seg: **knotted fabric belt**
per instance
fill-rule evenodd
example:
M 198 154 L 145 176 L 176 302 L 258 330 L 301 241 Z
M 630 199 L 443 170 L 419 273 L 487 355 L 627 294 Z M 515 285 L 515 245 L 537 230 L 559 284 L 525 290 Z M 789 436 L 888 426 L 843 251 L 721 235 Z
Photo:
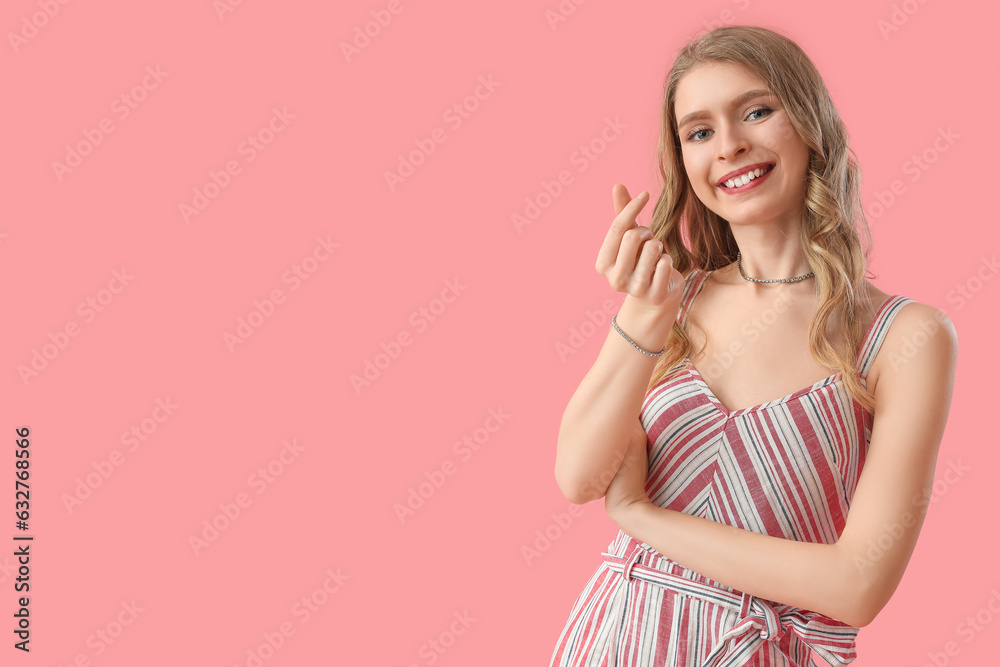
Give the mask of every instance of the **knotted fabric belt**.
M 830 665 L 848 664 L 856 658 L 855 639 L 859 629 L 823 615 L 793 607 L 780 605 L 786 609 L 780 614 L 770 602 L 744 592 L 726 590 L 684 577 L 675 572 L 666 572 L 646 564 L 641 560 L 653 561 L 663 556 L 642 547 L 633 539 L 625 546 L 633 548 L 625 558 L 606 552 L 601 554 L 610 568 L 622 574 L 629 586 L 635 579 L 664 587 L 687 596 L 694 596 L 729 608 L 740 613 L 733 627 L 722 636 L 700 667 L 743 667 L 766 641 L 778 641 L 790 630 Z M 617 646 L 612 664 L 617 664 Z M 626 594 L 625 607 L 631 602 Z

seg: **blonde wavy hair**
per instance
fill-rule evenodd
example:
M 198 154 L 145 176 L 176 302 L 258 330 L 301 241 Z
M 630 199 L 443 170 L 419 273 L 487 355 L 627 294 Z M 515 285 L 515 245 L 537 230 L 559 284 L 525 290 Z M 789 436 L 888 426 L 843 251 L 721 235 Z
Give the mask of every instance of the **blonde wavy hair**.
M 648 227 L 667 247 L 676 269 L 689 280 L 693 269 L 713 270 L 735 262 L 738 249 L 728 222 L 709 210 L 694 194 L 684 168 L 675 112 L 676 91 L 682 78 L 698 66 L 710 63 L 734 63 L 745 67 L 764 81 L 780 100 L 791 123 L 810 151 L 805 185 L 800 247 L 815 274 L 819 303 L 809 328 L 809 347 L 812 357 L 824 367 L 837 369 L 850 396 L 868 410 L 874 410 L 874 399 L 861 383 L 855 354 L 866 332 L 857 315 L 872 307 L 866 286 L 871 237 L 860 199 L 860 169 L 849 145 L 846 129 L 815 66 L 797 44 L 773 30 L 749 26 L 729 26 L 716 29 L 682 47 L 665 81 L 658 159 L 662 188 Z M 655 367 L 647 390 L 683 369 L 679 362 L 691 353 L 692 342 L 676 320 L 666 343 L 667 350 Z M 852 353 L 844 357 L 831 343 L 830 327 L 842 327 Z

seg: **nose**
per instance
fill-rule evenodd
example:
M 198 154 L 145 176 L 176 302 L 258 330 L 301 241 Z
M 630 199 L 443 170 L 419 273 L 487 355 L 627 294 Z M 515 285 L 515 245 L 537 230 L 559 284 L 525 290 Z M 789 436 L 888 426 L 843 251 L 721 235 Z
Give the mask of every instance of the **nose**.
M 736 158 L 748 151 L 750 147 L 747 137 L 740 126 L 726 123 L 719 127 L 717 131 L 717 138 L 718 140 L 716 144 L 718 152 L 717 158 L 721 161 Z

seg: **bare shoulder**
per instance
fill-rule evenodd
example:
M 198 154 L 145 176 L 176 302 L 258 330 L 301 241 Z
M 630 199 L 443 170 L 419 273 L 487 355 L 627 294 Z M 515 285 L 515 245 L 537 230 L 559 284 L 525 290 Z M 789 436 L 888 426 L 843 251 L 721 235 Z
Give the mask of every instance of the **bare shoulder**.
M 865 287 L 870 305 L 869 310 L 862 315 L 865 328 L 867 330 L 881 306 L 891 295 L 881 290 L 869 281 L 865 281 Z
M 862 331 L 867 333 L 870 329 L 876 315 L 883 305 L 891 296 L 866 280 L 865 285 L 868 307 L 855 315 L 862 322 Z M 869 370 L 867 377 L 868 388 L 873 391 L 878 377 L 878 366 L 879 356 Z M 834 335 L 838 346 L 842 344 L 846 345 L 846 341 L 840 338 L 840 334 L 838 330 Z M 835 326 L 831 322 L 831 327 Z
M 954 324 L 946 314 L 933 306 L 915 301 L 911 301 L 900 308 L 889 326 L 869 373 L 869 388 L 875 395 L 881 379 L 894 378 L 885 384 L 896 385 L 906 379 L 915 380 L 920 377 L 950 384 L 954 376 L 957 359 L 958 340 Z

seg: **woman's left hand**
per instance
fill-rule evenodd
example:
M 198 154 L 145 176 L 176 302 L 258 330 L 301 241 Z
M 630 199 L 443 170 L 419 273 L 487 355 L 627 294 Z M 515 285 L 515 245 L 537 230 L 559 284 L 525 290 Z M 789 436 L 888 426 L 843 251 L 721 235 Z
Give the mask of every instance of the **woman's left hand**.
M 636 503 L 649 503 L 650 499 L 645 489 L 648 471 L 647 446 L 647 438 L 646 433 L 637 430 L 626 448 L 625 457 L 615 476 L 610 483 L 605 496 L 605 502 L 606 514 L 613 519 L 632 505 Z

